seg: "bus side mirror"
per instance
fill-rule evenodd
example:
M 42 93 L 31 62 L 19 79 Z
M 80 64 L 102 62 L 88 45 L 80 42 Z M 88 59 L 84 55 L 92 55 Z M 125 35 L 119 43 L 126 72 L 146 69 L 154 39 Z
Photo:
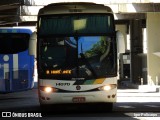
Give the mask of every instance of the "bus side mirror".
M 125 43 L 123 34 L 121 32 L 117 31 L 116 33 L 117 47 L 117 52 L 120 53 L 125 53 Z
M 29 55 L 33 55 L 36 59 L 37 54 L 36 56 L 37 43 L 37 33 L 35 32 L 33 32 L 29 40 Z

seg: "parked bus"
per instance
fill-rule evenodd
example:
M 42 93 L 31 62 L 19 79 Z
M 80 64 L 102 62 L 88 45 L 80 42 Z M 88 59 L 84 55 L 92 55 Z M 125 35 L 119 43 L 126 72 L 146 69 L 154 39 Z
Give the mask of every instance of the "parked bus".
M 20 91 L 27 90 L 33 88 L 34 84 L 33 74 L 34 70 L 34 56 L 28 54 L 28 50 L 30 35 L 32 34 L 32 30 L 31 29 L 19 28 L 0 28 L 0 93 L 4 93 Z
M 30 54 L 37 56 L 38 82 L 39 101 L 41 106 L 45 106 L 49 104 L 89 103 L 104 103 L 108 106 L 105 109 L 111 110 L 114 102 L 116 102 L 117 94 L 117 46 L 115 26 L 113 13 L 110 7 L 99 4 L 91 3 L 73 2 L 71 3 L 56 3 L 50 4 L 41 9 L 38 14 L 37 30 L 37 34 L 33 34 L 32 38 L 30 41 Z M 37 49 L 34 48 L 35 44 L 37 44 Z

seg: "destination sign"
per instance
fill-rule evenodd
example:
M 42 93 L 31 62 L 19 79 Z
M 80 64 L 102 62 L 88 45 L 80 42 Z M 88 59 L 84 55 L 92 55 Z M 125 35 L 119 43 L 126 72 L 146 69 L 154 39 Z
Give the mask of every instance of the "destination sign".
M 46 74 L 56 74 L 54 75 L 59 74 L 71 74 L 71 70 L 46 70 Z

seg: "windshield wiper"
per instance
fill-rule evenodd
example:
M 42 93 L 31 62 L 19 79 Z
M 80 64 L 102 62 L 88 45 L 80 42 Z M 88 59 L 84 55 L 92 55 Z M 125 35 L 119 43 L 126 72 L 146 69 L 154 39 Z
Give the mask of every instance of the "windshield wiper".
M 85 57 L 83 53 L 80 53 L 81 58 L 83 59 L 85 63 L 88 67 L 89 69 L 92 73 L 95 78 L 97 78 L 97 75 L 92 67 L 88 61 Z

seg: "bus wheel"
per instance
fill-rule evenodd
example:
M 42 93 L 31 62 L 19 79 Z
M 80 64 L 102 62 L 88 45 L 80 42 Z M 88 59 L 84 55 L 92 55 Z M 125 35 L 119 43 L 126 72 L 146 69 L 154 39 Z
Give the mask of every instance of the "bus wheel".
M 52 105 L 46 105 L 40 104 L 40 106 L 41 112 L 45 114 L 45 113 L 49 114 L 48 113 L 52 112 Z
M 104 107 L 104 111 L 107 112 L 112 112 L 113 110 L 113 103 L 105 103 Z
M 45 104 L 40 104 L 41 112 L 45 113 L 44 114 L 48 113 L 46 114 L 54 113 L 58 113 L 60 110 L 58 105 L 54 104 L 49 104 L 45 105 L 47 104 L 43 105 Z
M 42 112 L 44 113 L 47 112 L 48 108 L 48 105 L 46 105 L 40 104 L 41 113 Z
M 97 108 L 98 108 L 99 113 L 100 112 L 104 112 L 102 113 L 107 112 L 112 112 L 113 110 L 113 103 L 100 103 Z

